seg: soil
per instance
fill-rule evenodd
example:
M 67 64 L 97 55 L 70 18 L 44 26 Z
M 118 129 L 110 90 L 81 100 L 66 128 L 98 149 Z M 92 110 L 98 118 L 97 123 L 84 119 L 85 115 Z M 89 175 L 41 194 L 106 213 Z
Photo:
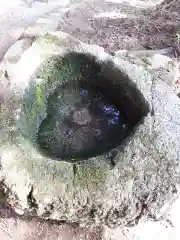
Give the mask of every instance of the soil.
M 156 6 L 150 7 L 150 4 L 160 3 L 160 1 L 136 1 L 91 0 L 87 1 L 84 1 L 71 7 L 64 15 L 60 21 L 59 27 L 58 29 L 69 33 L 73 36 L 80 39 L 80 40 L 90 44 L 97 44 L 105 48 L 108 52 L 113 53 L 118 50 L 123 49 L 133 50 L 148 49 L 157 49 L 172 46 L 179 48 L 177 40 L 177 33 L 180 28 L 180 12 L 179 1 L 175 0 L 171 1 L 168 0 L 161 4 Z M 137 2 L 136 6 L 133 5 Z

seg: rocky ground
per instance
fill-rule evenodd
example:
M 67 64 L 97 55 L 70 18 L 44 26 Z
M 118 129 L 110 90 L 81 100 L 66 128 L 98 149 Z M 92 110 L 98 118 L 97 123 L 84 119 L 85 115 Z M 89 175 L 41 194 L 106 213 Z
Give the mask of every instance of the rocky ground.
M 133 50 L 146 49 L 157 49 L 169 46 L 177 46 L 179 25 L 180 16 L 177 10 L 179 5 L 178 1 L 174 1 L 174 3 L 166 7 L 162 4 L 155 8 L 155 5 L 161 1 L 131 1 L 93 0 L 89 0 L 75 5 L 67 11 L 61 19 L 59 26 L 59 29 L 67 32 L 85 42 L 92 44 L 97 44 L 104 47 L 109 52 L 113 53 L 120 49 L 129 49 Z
M 65 31 L 85 42 L 102 46 L 109 52 L 113 54 L 122 49 L 135 50 L 160 49 L 166 47 L 173 47 L 173 57 L 179 61 L 180 21 L 180 4 L 178 0 L 167 0 L 162 4 L 155 8 L 161 1 L 152 0 L 148 1 L 139 0 L 102 0 L 52 1 L 34 1 L 30 0 L 22 1 L 17 1 L 2 3 L 5 5 L 0 10 L 0 29 L 1 37 L 0 44 L 1 48 L 0 55 L 2 59 L 8 48 L 23 35 L 26 36 L 40 35 L 48 31 L 52 31 L 57 28 L 60 30 Z M 102 239 L 107 240 L 130 240 L 134 239 L 141 240 L 147 239 L 160 240 L 179 239 L 178 226 L 179 219 L 178 213 L 180 205 L 178 200 L 172 210 L 168 215 L 168 221 L 153 222 L 145 223 L 139 223 L 138 226 L 131 229 L 117 229 L 113 230 L 107 229 L 105 231 L 101 229 L 81 229 L 76 226 L 55 223 L 43 222 L 37 219 L 23 219 L 16 214 L 4 204 L 1 204 L 0 225 L 0 238 L 4 240 L 8 240 L 12 239 L 33 240 L 43 239 L 48 240 L 81 240 L 98 240 Z

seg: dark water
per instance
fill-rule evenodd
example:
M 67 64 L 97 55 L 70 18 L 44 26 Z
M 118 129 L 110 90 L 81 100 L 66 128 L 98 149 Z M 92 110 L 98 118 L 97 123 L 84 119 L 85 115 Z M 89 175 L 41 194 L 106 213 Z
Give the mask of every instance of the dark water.
M 100 93 L 96 95 L 96 96 L 92 101 L 92 102 L 89 107 L 90 108 L 92 112 L 97 108 L 98 109 L 100 113 L 102 111 L 104 114 L 104 116 L 105 118 L 106 116 L 108 125 L 113 125 L 120 124 L 121 120 L 120 119 L 120 112 L 119 110 L 115 108 L 116 107 L 104 100 L 103 97 Z M 80 91 L 80 95 L 84 97 L 84 96 L 88 96 L 90 100 L 91 99 L 90 94 L 89 96 L 88 90 L 82 89 Z
M 56 92 L 49 101 L 48 115 L 44 121 L 41 124 L 38 135 L 38 142 L 40 147 L 45 153 L 52 157 L 64 159 L 77 158 L 77 159 L 94 156 L 104 153 L 120 144 L 122 140 L 126 137 L 130 129 L 129 125 L 117 108 L 100 93 L 95 93 L 85 88 L 81 88 L 74 91 L 69 89 L 62 94 L 61 90 L 61 98 Z

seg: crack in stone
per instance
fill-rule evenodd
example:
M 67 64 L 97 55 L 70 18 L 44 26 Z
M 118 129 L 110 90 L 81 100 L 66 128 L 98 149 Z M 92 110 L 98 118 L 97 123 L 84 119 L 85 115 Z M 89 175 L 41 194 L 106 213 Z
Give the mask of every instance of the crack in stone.
M 34 188 L 32 185 L 31 188 L 27 196 L 27 202 L 30 208 L 35 211 L 37 208 L 38 210 L 38 205 L 36 200 L 34 196 L 33 195 Z
M 73 182 L 72 180 L 73 186 L 73 191 L 72 198 L 75 202 L 76 197 L 75 199 L 76 194 L 75 187 L 75 180 L 77 172 L 77 167 L 75 162 L 72 167 L 73 173 Z
M 151 111 L 151 115 L 153 118 L 153 124 L 152 129 L 154 127 L 155 121 L 155 115 L 154 102 L 155 98 L 154 94 L 156 85 L 155 78 L 155 77 L 152 78 L 151 91 L 151 104 L 152 108 Z

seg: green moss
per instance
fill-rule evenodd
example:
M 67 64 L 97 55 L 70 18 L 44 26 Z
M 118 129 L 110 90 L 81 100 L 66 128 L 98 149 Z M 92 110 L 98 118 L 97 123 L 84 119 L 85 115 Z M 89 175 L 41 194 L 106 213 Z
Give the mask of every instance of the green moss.
M 44 118 L 46 110 L 46 89 L 44 85 L 37 85 L 37 87 L 34 83 L 31 88 L 29 88 L 25 95 L 23 100 L 23 104 L 21 116 L 17 123 L 17 126 L 21 129 L 21 133 L 32 140 L 35 138 L 36 132 L 41 120 Z
M 49 51 L 53 53 L 57 48 L 60 43 L 60 39 L 59 41 L 58 37 L 51 35 L 48 34 L 44 36 L 45 37 L 39 38 L 37 39 L 35 44 L 39 46 L 43 51 L 48 52 L 49 52 Z
M 44 107 L 45 100 L 44 97 L 44 92 L 42 87 L 41 86 L 37 86 L 36 89 L 36 101 L 38 105 L 40 108 Z
M 61 41 L 60 40 L 57 36 L 47 34 L 47 35 L 44 36 L 43 39 L 46 43 L 53 43 L 57 45 L 59 45 L 57 44 Z
M 22 113 L 20 118 L 17 123 L 17 125 L 24 137 L 28 138 L 29 140 L 34 141 L 40 124 L 46 115 L 47 105 L 47 99 L 56 89 L 62 85 L 73 79 L 74 79 L 74 83 L 80 76 L 80 68 L 81 68 L 80 64 L 76 64 L 76 59 L 68 57 L 63 58 L 61 57 L 51 57 L 44 62 L 30 80 L 29 88 L 25 91 L 23 102 Z M 47 36 L 43 41 L 48 41 L 52 40 L 50 36 Z M 53 36 L 53 40 L 57 39 Z M 35 82 L 38 80 L 38 83 Z M 73 82 L 71 81 L 71 85 Z
M 77 75 L 77 70 L 80 74 L 80 71 L 78 71 L 78 67 L 74 64 L 76 63 L 71 62 L 71 60 L 67 59 L 63 59 L 59 57 L 54 59 L 52 58 L 43 64 L 42 68 L 38 71 L 37 76 L 38 74 L 38 78 L 40 78 L 47 83 L 51 88 L 51 85 L 55 83 L 58 85 L 65 83 L 71 77 L 75 75 Z
M 99 189 L 103 186 L 104 186 L 109 171 L 109 167 L 108 164 L 105 163 L 105 161 L 101 161 L 98 156 L 94 162 L 95 163 L 88 162 L 87 164 L 83 163 L 79 165 L 78 164 L 76 165 L 77 169 L 75 176 L 75 182 L 77 187 L 79 185 L 81 188 L 88 187 L 89 190 L 94 189 Z

